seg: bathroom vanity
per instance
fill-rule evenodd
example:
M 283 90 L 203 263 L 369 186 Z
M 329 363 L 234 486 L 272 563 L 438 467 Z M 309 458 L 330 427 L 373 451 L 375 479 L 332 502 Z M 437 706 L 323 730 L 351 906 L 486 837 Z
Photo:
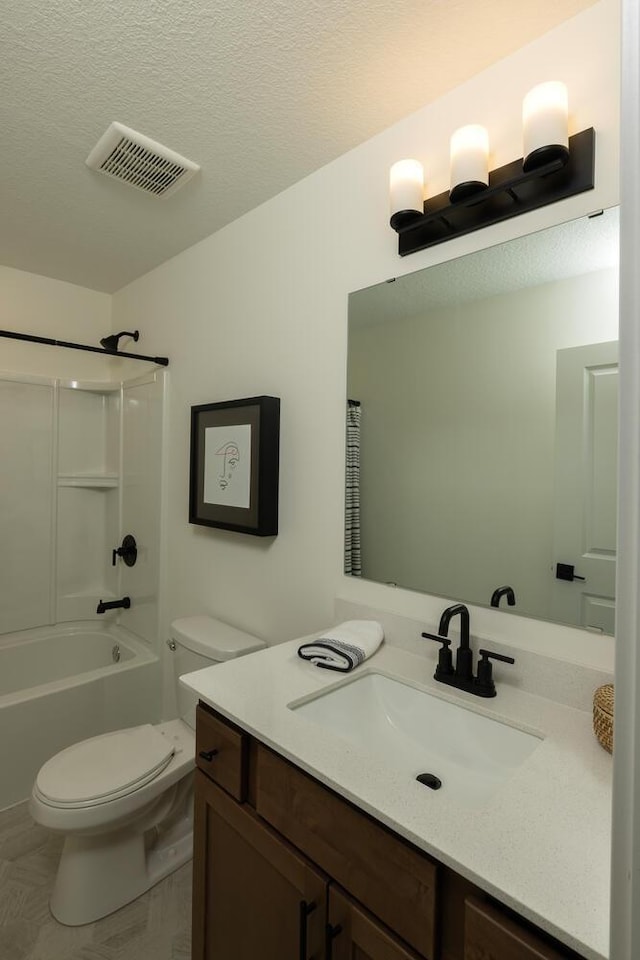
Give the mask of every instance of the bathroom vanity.
M 387 645 L 350 676 L 320 670 L 296 657 L 296 641 L 182 679 L 199 694 L 195 818 L 193 960 L 325 960 L 601 960 L 607 956 L 608 927 L 610 758 L 592 737 L 588 714 L 501 685 L 491 706 L 471 704 L 469 695 L 436 690 L 432 661 Z M 328 698 L 371 676 L 381 676 L 476 716 L 479 725 L 488 718 L 538 737 L 535 748 L 482 797 L 463 797 L 464 785 L 443 777 L 443 789 L 436 791 L 404 774 L 401 756 L 377 756 L 374 749 L 357 747 L 346 727 L 341 735 L 299 708 L 313 702 L 331 704 L 327 714 L 349 719 Z

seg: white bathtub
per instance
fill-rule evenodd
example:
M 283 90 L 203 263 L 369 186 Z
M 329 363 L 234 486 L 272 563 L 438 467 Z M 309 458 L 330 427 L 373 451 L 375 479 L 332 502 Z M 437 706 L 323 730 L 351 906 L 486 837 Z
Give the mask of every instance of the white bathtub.
M 77 741 L 112 730 L 146 722 L 156 722 L 160 716 L 161 685 L 160 663 L 148 646 L 120 627 L 86 622 L 60 625 L 0 636 L 0 810 L 28 797 L 38 768 L 53 754 Z

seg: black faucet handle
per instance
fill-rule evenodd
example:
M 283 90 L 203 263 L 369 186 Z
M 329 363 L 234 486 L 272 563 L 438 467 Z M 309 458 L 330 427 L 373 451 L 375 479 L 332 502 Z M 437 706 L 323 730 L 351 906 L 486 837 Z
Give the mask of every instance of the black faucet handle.
M 115 566 L 117 557 L 121 557 L 127 566 L 131 567 L 135 565 L 138 552 L 136 540 L 132 535 L 128 534 L 124 536 L 121 546 L 112 550 L 112 565 Z
M 431 634 L 427 632 L 423 632 L 421 636 L 426 639 L 431 639 L 441 644 L 441 648 L 438 656 L 438 664 L 434 675 L 435 679 L 439 679 L 444 676 L 448 676 L 453 674 L 453 667 L 452 656 L 450 648 L 451 644 L 451 639 L 445 636 Z
M 514 658 L 505 655 L 482 649 L 477 652 L 479 652 L 480 659 L 478 663 L 477 676 L 475 680 L 475 692 L 481 696 L 486 697 L 494 697 L 496 694 L 496 690 L 492 675 L 492 665 L 491 660 L 514 664 L 515 662 Z
M 479 654 L 483 661 L 488 663 L 489 658 L 507 663 L 514 664 L 516 659 L 502 654 L 482 649 L 479 649 Z M 491 666 L 490 662 L 488 665 Z
M 450 647 L 451 643 L 451 639 L 445 636 L 424 632 L 421 634 L 422 638 L 431 639 L 442 644 L 444 648 Z

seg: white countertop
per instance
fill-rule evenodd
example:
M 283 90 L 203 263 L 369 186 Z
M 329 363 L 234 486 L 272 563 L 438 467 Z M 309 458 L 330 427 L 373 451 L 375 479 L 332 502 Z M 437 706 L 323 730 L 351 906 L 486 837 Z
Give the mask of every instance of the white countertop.
M 292 641 L 184 676 L 180 681 L 197 693 L 200 698 L 273 749 L 419 847 L 590 960 L 602 960 L 609 957 L 611 794 L 612 759 L 593 736 L 590 714 L 517 690 L 497 680 L 498 696 L 488 701 L 454 690 L 434 681 L 432 661 L 387 644 L 350 675 L 320 669 L 296 656 L 300 641 Z M 478 810 L 457 802 L 444 789 L 434 792 L 398 776 L 397 770 L 288 708 L 287 704 L 351 680 L 365 672 L 380 672 L 545 738 L 511 778 Z

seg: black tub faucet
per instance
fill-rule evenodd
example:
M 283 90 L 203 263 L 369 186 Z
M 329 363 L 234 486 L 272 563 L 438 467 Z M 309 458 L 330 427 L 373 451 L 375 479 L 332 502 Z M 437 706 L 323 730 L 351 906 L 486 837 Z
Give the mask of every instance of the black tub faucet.
M 470 647 L 470 618 L 468 608 L 463 604 L 455 604 L 445 609 L 441 617 L 437 636 L 423 631 L 422 637 L 434 640 L 441 644 L 436 671 L 434 675 L 435 679 L 446 684 L 482 697 L 495 697 L 496 690 L 492 675 L 491 659 L 513 664 L 513 658 L 486 650 L 480 650 L 481 659 L 478 668 L 477 677 L 473 673 L 473 652 Z M 456 655 L 455 670 L 450 648 L 452 640 L 447 636 L 452 617 L 460 615 L 460 642 Z
M 98 614 L 104 614 L 106 611 L 120 608 L 129 609 L 131 605 L 131 601 L 129 596 L 126 596 L 119 600 L 107 601 L 100 600 L 96 612 Z

